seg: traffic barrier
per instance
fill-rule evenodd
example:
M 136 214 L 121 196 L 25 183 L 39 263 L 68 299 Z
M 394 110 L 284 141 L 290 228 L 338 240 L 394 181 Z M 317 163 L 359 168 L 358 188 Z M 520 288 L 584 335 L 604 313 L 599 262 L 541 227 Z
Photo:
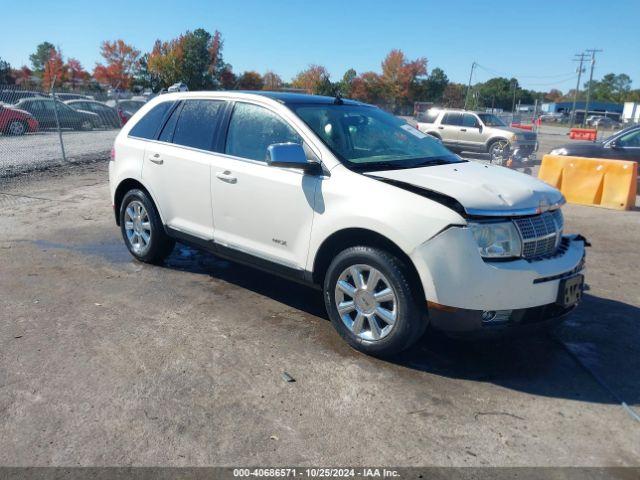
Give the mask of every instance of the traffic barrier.
M 511 127 L 526 130 L 531 131 L 533 130 L 533 126 L 531 125 L 526 125 L 518 123 L 513 123 L 512 122 Z
M 571 128 L 569 134 L 569 139 L 581 140 L 596 141 L 597 135 L 597 131 L 598 130 L 594 129 Z
M 631 161 L 599 159 L 567 156 L 545 155 L 538 174 L 538 178 L 559 189 L 569 203 L 598 206 L 612 209 L 627 210 L 634 208 L 637 190 L 638 163 Z

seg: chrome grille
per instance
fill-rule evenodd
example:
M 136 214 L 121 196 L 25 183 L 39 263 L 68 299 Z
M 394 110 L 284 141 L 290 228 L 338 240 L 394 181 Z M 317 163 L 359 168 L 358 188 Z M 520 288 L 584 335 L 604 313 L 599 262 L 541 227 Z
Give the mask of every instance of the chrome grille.
M 546 212 L 536 216 L 519 218 L 513 220 L 521 236 L 523 244 L 523 248 L 522 257 L 529 259 L 553 255 L 558 247 L 562 236 L 563 222 L 563 217 L 560 209 L 550 212 Z

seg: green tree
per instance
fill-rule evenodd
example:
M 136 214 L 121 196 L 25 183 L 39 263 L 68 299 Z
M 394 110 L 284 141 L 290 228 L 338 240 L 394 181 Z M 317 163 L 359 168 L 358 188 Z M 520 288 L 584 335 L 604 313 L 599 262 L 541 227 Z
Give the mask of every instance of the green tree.
M 344 97 L 351 97 L 352 86 L 355 78 L 357 77 L 357 73 L 355 69 L 351 68 L 345 72 L 342 78 L 338 83 L 337 88 L 340 94 Z
M 413 96 L 415 101 L 425 101 L 437 103 L 441 103 L 446 88 L 449 83 L 449 79 L 445 73 L 441 68 L 434 68 L 426 79 L 422 79 L 416 82 L 415 86 L 413 88 Z
M 45 41 L 38 45 L 35 52 L 29 56 L 33 69 L 34 73 L 38 74 L 42 74 L 44 72 L 45 66 L 49 59 L 51 54 L 51 50 L 55 50 L 55 46 L 49 42 Z
M 211 63 L 210 50 L 212 43 L 212 35 L 200 27 L 192 32 L 186 32 L 182 38 L 181 46 L 182 50 L 181 79 L 187 85 L 190 90 L 198 90 L 209 89 L 214 86 L 214 79 L 209 69 Z
M 9 63 L 0 58 L 0 84 L 15 84 L 15 79 L 13 75 L 11 67 Z
M 483 83 L 476 84 L 473 88 L 473 95 L 470 97 L 475 100 L 468 107 L 474 108 L 489 107 L 494 107 L 509 111 L 512 109 L 515 88 L 515 98 L 517 103 L 519 99 L 524 103 L 528 103 L 531 97 L 530 93 L 525 95 L 523 90 L 519 88 L 518 81 L 514 78 L 509 79 L 502 77 L 495 77 Z
M 464 104 L 465 86 L 461 84 L 455 83 L 449 83 L 445 88 L 443 94 L 442 100 L 443 106 L 450 108 L 462 108 Z
M 626 100 L 631 89 L 632 80 L 627 74 L 620 74 L 608 73 L 600 81 L 594 80 L 591 85 L 591 98 L 594 100 L 616 102 L 620 103 Z M 589 82 L 586 82 L 584 86 L 585 91 L 589 88 Z

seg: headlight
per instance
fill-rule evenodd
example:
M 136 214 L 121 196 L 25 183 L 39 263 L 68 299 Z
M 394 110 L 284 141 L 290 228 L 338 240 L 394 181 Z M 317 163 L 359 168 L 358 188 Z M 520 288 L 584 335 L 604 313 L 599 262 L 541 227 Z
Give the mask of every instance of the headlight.
M 469 227 L 477 244 L 480 255 L 485 258 L 501 258 L 520 257 L 522 252 L 522 245 L 520 236 L 515 226 L 512 222 L 500 222 L 498 223 L 469 223 Z
M 521 133 L 514 133 L 512 139 L 514 141 L 524 141 L 526 138 L 525 134 Z
M 558 149 L 554 149 L 549 153 L 552 155 L 568 155 L 568 152 L 566 148 L 556 148 Z

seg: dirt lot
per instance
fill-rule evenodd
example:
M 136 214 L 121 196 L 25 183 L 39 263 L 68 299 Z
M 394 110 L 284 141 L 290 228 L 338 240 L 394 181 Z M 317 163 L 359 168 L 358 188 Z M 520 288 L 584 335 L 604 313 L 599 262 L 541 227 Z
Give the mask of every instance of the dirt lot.
M 587 297 L 578 311 L 555 334 L 498 342 L 460 343 L 430 332 L 417 347 L 393 361 L 382 361 L 354 352 L 340 340 L 325 317 L 319 293 L 274 277 L 178 246 L 166 266 L 154 267 L 132 261 L 114 224 L 106 181 L 106 164 L 97 164 L 0 182 L 0 465 L 584 465 L 593 466 L 640 465 L 640 422 L 620 402 L 639 412 L 640 400 L 640 211 L 620 212 L 568 205 L 565 211 L 568 232 L 581 232 L 591 240 Z M 281 374 L 286 371 L 297 381 L 287 384 Z

